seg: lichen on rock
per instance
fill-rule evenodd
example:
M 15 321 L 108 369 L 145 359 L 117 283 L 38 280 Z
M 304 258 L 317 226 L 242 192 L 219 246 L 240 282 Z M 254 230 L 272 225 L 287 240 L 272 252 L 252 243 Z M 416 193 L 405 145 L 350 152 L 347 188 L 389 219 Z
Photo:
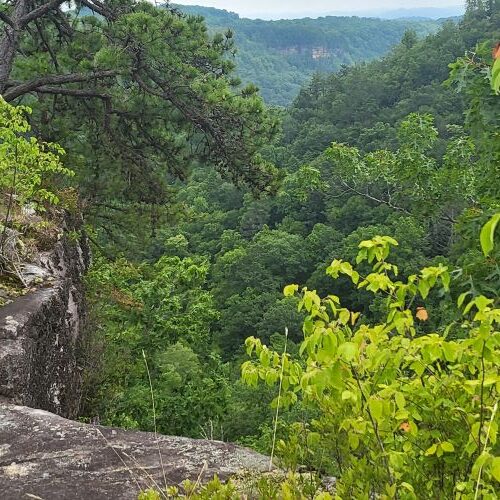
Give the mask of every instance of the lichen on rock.
M 94 426 L 67 420 L 47 412 L 24 407 L 0 403 L 0 491 L 2 500 L 17 500 L 21 498 L 34 498 L 67 500 L 137 499 L 139 492 L 151 488 L 161 488 L 164 484 L 175 485 L 186 479 L 206 481 L 216 474 L 222 481 L 247 470 L 255 474 L 267 471 L 269 458 L 229 443 L 157 435 L 150 433 Z
M 61 235 L 53 245 L 50 251 L 39 252 L 28 262 L 20 263 L 19 268 L 25 286 L 18 286 L 17 293 L 13 293 L 12 279 L 9 283 L 9 293 L 4 292 L 5 300 L 0 305 L 0 395 L 16 403 L 44 409 L 68 417 L 74 417 L 78 414 L 83 356 L 81 351 L 84 340 L 86 310 L 83 286 L 83 275 L 89 264 L 89 250 L 84 236 L 76 242 L 63 235 L 82 224 L 78 219 L 67 216 L 60 228 Z M 5 275 L 0 282 L 0 292 L 7 288 Z

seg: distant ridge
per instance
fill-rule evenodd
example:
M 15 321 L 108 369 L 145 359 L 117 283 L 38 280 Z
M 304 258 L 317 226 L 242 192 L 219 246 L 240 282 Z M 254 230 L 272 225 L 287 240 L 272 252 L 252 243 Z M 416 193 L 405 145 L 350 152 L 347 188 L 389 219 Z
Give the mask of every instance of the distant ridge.
M 381 57 L 399 43 L 405 32 L 409 29 L 414 30 L 419 37 L 435 32 L 441 25 L 441 21 L 411 18 L 401 19 L 381 19 L 374 16 L 368 18 L 353 16 L 330 16 L 313 19 L 309 18 L 270 21 L 244 18 L 235 13 L 210 7 L 172 5 L 187 14 L 204 16 L 210 32 L 224 32 L 228 29 L 233 30 L 237 51 L 236 55 L 237 73 L 244 83 L 256 83 L 267 103 L 287 106 L 296 97 L 302 85 L 306 84 L 316 72 L 330 73 L 339 70 L 342 66 L 371 60 Z
M 463 6 L 451 6 L 453 7 L 433 8 L 435 7 L 427 8 L 403 8 L 394 10 L 382 11 L 366 11 L 361 14 L 365 15 L 377 17 L 384 19 L 418 18 L 434 19 L 438 19 L 463 16 L 465 10 Z
M 209 7 L 191 5 L 182 7 L 185 8 L 203 9 L 207 11 L 218 12 L 224 12 L 229 15 L 232 15 L 241 19 L 282 20 L 295 20 L 307 18 L 315 19 L 327 16 L 342 17 L 372 17 L 391 20 L 398 19 L 432 19 L 455 18 L 463 15 L 465 11 L 465 7 L 460 5 L 445 7 L 413 7 L 394 9 L 367 9 L 363 10 L 329 11 L 308 10 L 300 11 L 255 11 L 244 15 L 235 12 Z

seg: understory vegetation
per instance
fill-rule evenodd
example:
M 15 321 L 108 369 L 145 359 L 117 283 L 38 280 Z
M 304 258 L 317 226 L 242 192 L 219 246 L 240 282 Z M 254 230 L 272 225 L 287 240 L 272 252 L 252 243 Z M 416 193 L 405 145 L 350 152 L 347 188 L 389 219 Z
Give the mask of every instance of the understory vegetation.
M 234 71 L 232 34 L 211 34 L 202 19 L 148 3 L 82 0 L 65 9 L 58 3 L 12 1 L 0 5 L 0 94 L 0 292 L 8 280 L 11 296 L 27 289 L 16 266 L 57 237 L 57 219 L 64 209 L 81 212 L 94 255 L 87 279 L 92 353 L 86 370 L 81 419 L 128 428 L 236 442 L 270 455 L 286 473 L 283 477 L 262 477 L 251 489 L 260 498 L 425 498 L 496 499 L 500 484 L 499 413 L 500 369 L 500 244 L 500 43 L 500 3 L 496 0 L 469 2 L 465 17 L 422 39 L 410 30 L 383 60 L 344 67 L 334 74 L 313 76 L 287 110 L 267 107 L 254 85 L 242 86 Z M 240 498 L 245 493 L 237 483 L 222 485 L 216 479 L 200 490 L 191 483 L 143 493 L 141 498 Z
M 35 136 L 27 137 L 31 128 L 25 116 L 31 111 L 28 107 L 8 105 L 0 95 L 0 306 L 8 303 L 18 296 L 27 292 L 30 284 L 23 276 L 23 263 L 31 259 L 39 252 L 51 247 L 59 236 L 59 225 L 61 221 L 61 212 L 55 211 L 55 206 L 59 205 L 61 200 L 53 191 L 51 185 L 59 190 L 65 201 L 64 206 L 68 209 L 71 192 L 63 190 L 59 180 L 72 176 L 74 172 L 63 166 L 61 159 L 65 151 L 56 144 L 39 141 Z

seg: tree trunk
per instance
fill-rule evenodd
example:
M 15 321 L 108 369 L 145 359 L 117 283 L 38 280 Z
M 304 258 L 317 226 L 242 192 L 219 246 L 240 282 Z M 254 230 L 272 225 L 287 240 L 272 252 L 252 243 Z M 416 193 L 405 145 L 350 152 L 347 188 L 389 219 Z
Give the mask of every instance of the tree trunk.
M 15 0 L 13 14 L 10 19 L 11 25 L 5 22 L 4 32 L 0 40 L 0 94 L 4 93 L 8 79 L 12 70 L 13 62 L 19 45 L 19 41 L 23 26 L 22 25 L 22 20 L 27 12 L 27 0 Z

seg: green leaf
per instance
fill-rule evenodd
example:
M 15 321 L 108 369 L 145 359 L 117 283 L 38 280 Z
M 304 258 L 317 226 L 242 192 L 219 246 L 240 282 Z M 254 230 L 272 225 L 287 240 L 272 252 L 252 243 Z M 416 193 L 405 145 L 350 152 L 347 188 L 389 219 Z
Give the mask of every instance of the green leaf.
M 395 394 L 395 400 L 397 405 L 399 409 L 404 409 L 406 404 L 406 401 L 404 395 L 401 393 L 399 392 Z
M 268 367 L 270 363 L 271 358 L 270 353 L 267 349 L 263 349 L 260 354 L 259 357 L 259 359 L 263 367 Z
M 342 400 L 348 400 L 352 398 L 354 396 L 352 392 L 347 390 L 346 390 L 342 392 Z
M 445 357 L 448 362 L 452 362 L 456 360 L 457 356 L 458 346 L 454 343 L 448 342 L 444 342 L 442 345 L 443 352 Z
M 482 249 L 485 256 L 488 256 L 494 248 L 494 239 L 495 231 L 497 226 L 500 221 L 500 213 L 497 213 L 484 225 L 481 231 L 480 236 L 480 240 Z
M 390 452 L 389 455 L 389 460 L 392 467 L 397 470 L 400 470 L 404 468 L 404 458 L 402 453 L 394 452 Z
M 309 448 L 313 448 L 318 446 L 321 440 L 321 436 L 319 433 L 315 432 L 309 432 L 306 439 Z
M 346 343 L 340 345 L 338 349 L 338 353 L 339 357 L 348 362 L 353 360 L 356 356 L 358 351 L 357 345 L 351 342 L 344 342 Z
M 414 489 L 412 485 L 406 482 L 402 482 L 401 485 L 403 487 L 413 493 L 414 493 Z
M 495 93 L 500 93 L 500 58 L 497 58 L 494 63 L 493 65 L 492 72 L 492 77 L 491 84 L 492 88 Z
M 421 279 L 418 284 L 418 288 L 421 295 L 423 299 L 427 298 L 430 288 L 429 284 L 428 284 L 425 280 Z
M 275 384 L 278 379 L 278 375 L 277 373 L 273 371 L 268 371 L 265 377 L 265 381 L 268 386 L 271 386 Z
M 388 493 L 389 498 L 394 498 L 396 494 L 397 486 L 396 484 L 391 485 L 387 484 L 386 484 L 385 488 L 387 493 Z
M 426 450 L 425 453 L 426 456 L 431 456 L 436 454 L 437 450 L 437 444 L 434 444 Z
M 463 304 L 465 300 L 468 295 L 471 295 L 471 293 L 470 291 L 462 293 L 458 298 L 457 303 L 457 304 L 459 308 L 462 307 Z
M 441 276 L 441 281 L 442 279 L 443 286 L 447 292 L 449 290 L 450 280 L 450 275 L 448 272 L 444 272 Z
M 378 421 L 382 418 L 383 412 L 383 403 L 380 399 L 372 398 L 369 401 L 369 406 L 370 412 L 374 419 Z
M 348 440 L 351 450 L 356 450 L 359 446 L 360 441 L 359 438 L 355 433 L 351 432 L 350 432 L 348 436 Z
M 339 321 L 344 325 L 348 323 L 350 319 L 350 311 L 346 309 L 342 309 L 339 314 Z
M 410 366 L 411 369 L 415 371 L 415 372 L 418 376 L 422 376 L 425 371 L 426 367 L 424 363 L 422 361 L 418 360 L 415 360 Z
M 455 451 L 455 449 L 452 443 L 446 441 L 441 443 L 441 447 L 443 450 L 444 451 L 450 453 Z
M 294 294 L 298 291 L 299 287 L 299 286 L 295 284 L 292 284 L 284 287 L 284 292 L 283 292 L 285 297 L 289 297 L 294 296 Z
M 492 461 L 491 469 L 491 473 L 493 477 L 494 477 L 496 481 L 500 482 L 500 457 L 494 457 Z

